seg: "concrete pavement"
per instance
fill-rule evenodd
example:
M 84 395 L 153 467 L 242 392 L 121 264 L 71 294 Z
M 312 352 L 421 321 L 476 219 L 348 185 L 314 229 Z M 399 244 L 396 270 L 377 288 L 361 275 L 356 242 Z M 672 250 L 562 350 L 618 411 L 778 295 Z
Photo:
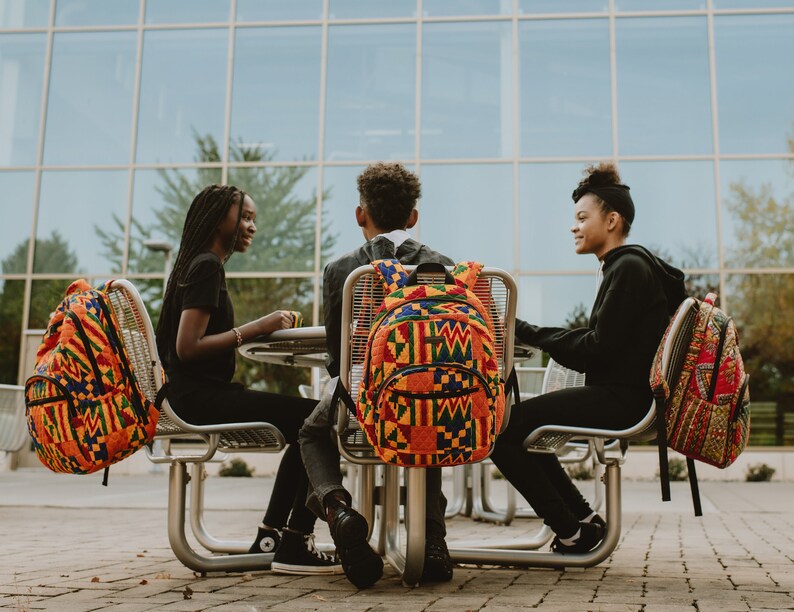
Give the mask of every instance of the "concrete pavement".
M 170 551 L 166 530 L 167 474 L 128 476 L 110 474 L 110 487 L 100 487 L 101 476 L 64 476 L 31 469 L 0 474 L 0 609 L 79 611 L 207 610 L 222 611 L 291 610 L 471 610 L 504 611 L 517 609 L 635 611 L 648 612 L 778 610 L 794 610 L 794 486 L 790 483 L 702 482 L 704 517 L 693 517 L 687 483 L 673 483 L 673 503 L 660 502 L 658 482 L 627 481 L 623 483 L 623 531 L 619 547 L 608 560 L 593 569 L 564 571 L 535 569 L 456 567 L 453 582 L 406 589 L 390 569 L 374 588 L 359 592 L 343 577 L 282 577 L 268 572 L 200 576 L 180 564 Z M 207 482 L 206 515 L 209 531 L 225 538 L 252 539 L 273 482 L 268 478 L 243 479 L 211 478 Z M 536 531 L 538 521 L 522 519 L 507 528 L 457 517 L 449 521 L 449 540 L 519 536 Z M 317 524 L 318 541 L 330 541 L 325 525 Z M 496 482 L 495 495 L 503 494 L 503 483 Z

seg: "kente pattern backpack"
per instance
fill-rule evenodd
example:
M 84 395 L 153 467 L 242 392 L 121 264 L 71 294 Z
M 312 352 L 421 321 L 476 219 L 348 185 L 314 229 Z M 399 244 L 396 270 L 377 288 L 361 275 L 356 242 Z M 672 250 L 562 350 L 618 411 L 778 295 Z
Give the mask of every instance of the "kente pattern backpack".
M 748 439 L 750 424 L 749 377 L 745 370 L 739 347 L 738 333 L 734 321 L 723 311 L 715 306 L 717 295 L 710 292 L 703 301 L 687 300 L 678 309 L 690 308 L 675 340 L 679 346 L 668 369 L 667 380 L 662 373 L 662 350 L 657 351 L 652 367 L 650 381 L 658 406 L 664 406 L 664 418 L 657 419 L 659 438 L 660 471 L 664 501 L 670 500 L 667 454 L 667 446 L 686 456 L 696 515 L 701 515 L 694 460 L 702 461 L 720 468 L 725 468 L 731 465 L 744 448 Z M 664 345 L 672 330 L 672 323 L 666 331 L 660 347 Z
M 505 402 L 504 384 L 501 380 L 495 342 L 494 322 L 490 312 L 473 291 L 483 265 L 473 262 L 459 262 L 451 274 L 441 264 L 420 264 L 410 276 L 396 259 L 374 261 L 372 265 L 382 279 L 386 296 L 370 328 L 363 377 L 359 388 L 356 416 L 369 441 L 384 462 L 404 466 L 431 466 L 456 465 L 482 460 L 489 455 L 502 424 Z M 445 284 L 417 284 L 417 274 L 430 269 L 445 272 Z
M 105 292 L 113 281 L 92 288 L 82 279 L 70 284 L 64 299 L 52 315 L 36 357 L 35 373 L 27 380 L 25 387 L 28 426 L 38 457 L 45 466 L 56 472 L 87 474 L 104 468 L 128 456 L 152 440 L 160 411 L 143 394 L 131 369 L 128 355 L 121 341 L 118 322 Z

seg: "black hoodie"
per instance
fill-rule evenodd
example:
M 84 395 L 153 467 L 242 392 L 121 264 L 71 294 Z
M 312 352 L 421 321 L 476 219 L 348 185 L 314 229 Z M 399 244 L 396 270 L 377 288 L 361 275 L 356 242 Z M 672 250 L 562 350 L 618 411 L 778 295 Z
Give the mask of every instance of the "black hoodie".
M 598 385 L 648 387 L 651 363 L 672 313 L 686 297 L 683 272 L 661 260 L 643 247 L 636 245 L 624 245 L 609 251 L 603 258 L 603 278 L 594 302 L 588 327 L 571 330 L 562 328 L 538 327 L 517 319 L 516 336 L 524 343 L 539 347 L 550 354 L 560 364 L 586 374 L 586 385 Z

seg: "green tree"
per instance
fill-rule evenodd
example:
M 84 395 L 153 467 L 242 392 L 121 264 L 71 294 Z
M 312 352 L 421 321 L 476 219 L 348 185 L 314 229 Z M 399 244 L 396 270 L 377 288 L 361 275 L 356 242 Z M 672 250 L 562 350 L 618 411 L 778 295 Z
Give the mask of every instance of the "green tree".
M 0 294 L 0 336 L 3 340 L 0 344 L 0 383 L 9 384 L 16 384 L 19 365 L 19 351 L 21 338 L 24 298 L 24 281 L 7 280 L 2 283 Z M 73 272 L 79 267 L 76 255 L 57 231 L 53 231 L 49 238 L 36 240 L 36 269 L 51 272 Z M 50 314 L 62 299 L 66 288 L 69 284 L 69 280 L 37 280 L 33 284 L 29 314 L 29 327 L 33 328 L 46 326 Z M 0 265 L 4 274 L 25 270 L 26 266 L 29 240 L 23 240 Z

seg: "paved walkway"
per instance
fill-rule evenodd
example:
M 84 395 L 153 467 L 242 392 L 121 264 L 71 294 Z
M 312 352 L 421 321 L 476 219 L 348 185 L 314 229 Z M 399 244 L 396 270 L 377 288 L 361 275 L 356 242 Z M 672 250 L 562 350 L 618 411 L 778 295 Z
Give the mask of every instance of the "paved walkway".
M 54 475 L 39 469 L 0 473 L 0 609 L 78 611 L 208 610 L 221 611 L 292 610 L 504 611 L 521 609 L 668 612 L 719 612 L 794 609 L 794 486 L 790 483 L 702 482 L 705 517 L 695 519 L 685 483 L 674 483 L 673 502 L 661 504 L 657 482 L 624 482 L 624 531 L 614 555 L 595 569 L 562 571 L 535 569 L 457 567 L 451 583 L 407 589 L 390 570 L 374 588 L 359 592 L 342 577 L 286 577 L 268 573 L 196 575 L 173 558 L 166 536 L 166 475 L 111 476 L 109 488 L 100 487 L 100 475 L 83 477 Z M 272 480 L 215 478 L 208 481 L 206 506 L 208 530 L 224 538 L 245 539 L 253 535 Z M 450 539 L 501 538 L 536 531 L 537 521 L 517 520 L 509 527 L 490 525 L 458 517 L 449 522 Z M 318 539 L 328 541 L 327 529 L 318 525 Z M 235 504 L 240 510 L 225 510 Z

